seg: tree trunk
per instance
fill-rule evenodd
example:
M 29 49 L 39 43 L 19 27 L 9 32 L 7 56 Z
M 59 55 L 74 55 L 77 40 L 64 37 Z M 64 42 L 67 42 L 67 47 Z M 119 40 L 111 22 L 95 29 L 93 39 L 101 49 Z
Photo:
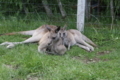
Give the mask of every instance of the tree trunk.
M 111 13 L 111 20 L 112 18 L 111 25 L 111 30 L 112 30 L 114 22 L 114 17 L 115 19 L 114 13 L 113 0 L 111 0 L 110 3 L 110 7 L 111 11 L 110 9 Z
M 62 4 L 61 0 L 57 0 L 59 8 L 60 8 L 60 11 L 63 18 L 67 17 L 66 16 L 66 12 L 62 5 Z
M 27 9 L 25 5 L 23 5 L 23 8 L 26 15 L 29 13 L 28 8 Z
M 22 0 L 22 6 L 25 13 L 27 15 L 29 12 L 28 8 L 27 8 L 25 3 L 24 5 L 25 1 L 25 0 Z
M 48 16 L 51 17 L 53 16 L 53 14 L 48 4 L 47 0 L 42 0 L 42 3 L 45 9 Z
M 90 14 L 91 4 L 91 0 L 86 0 L 86 4 L 85 9 L 86 7 L 85 12 L 86 21 L 87 20 L 91 19 L 90 18 Z

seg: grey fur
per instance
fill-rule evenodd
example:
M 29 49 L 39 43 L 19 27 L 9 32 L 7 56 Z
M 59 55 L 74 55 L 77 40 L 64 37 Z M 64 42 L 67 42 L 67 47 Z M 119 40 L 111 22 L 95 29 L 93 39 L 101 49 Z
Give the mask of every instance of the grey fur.
M 58 34 L 60 35 L 58 36 L 64 39 L 64 45 L 68 46 L 68 50 L 69 50 L 71 46 L 76 45 L 88 51 L 94 51 L 94 47 L 90 45 L 91 43 L 92 45 L 96 46 L 96 44 L 94 43 L 88 38 L 79 31 L 74 29 L 66 30 L 66 26 L 65 26 L 62 28 L 61 29 Z M 90 44 L 88 44 L 89 42 Z M 88 42 L 88 43 L 87 44 L 87 42 Z

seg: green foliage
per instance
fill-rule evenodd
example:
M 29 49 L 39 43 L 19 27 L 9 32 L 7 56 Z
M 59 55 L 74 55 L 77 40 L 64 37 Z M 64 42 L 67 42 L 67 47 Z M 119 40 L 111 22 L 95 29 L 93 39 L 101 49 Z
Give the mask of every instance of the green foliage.
M 46 14 L 45 10 L 42 4 L 42 0 L 0 0 L 0 5 L 3 7 L 0 7 L 0 14 L 8 16 L 11 15 L 17 15 L 15 16 L 23 15 L 28 16 L 30 14 L 32 15 L 38 13 L 36 14 L 40 14 L 42 15 Z M 61 0 L 62 3 L 64 8 L 65 8 L 66 12 L 67 12 L 67 16 L 74 16 L 76 14 L 77 10 L 77 0 Z M 111 16 L 110 13 L 110 0 L 100 0 L 100 3 L 99 10 L 101 10 L 98 15 L 103 16 L 107 16 L 107 17 Z M 60 15 L 60 10 L 59 10 L 57 1 L 53 0 L 55 1 L 51 0 L 48 0 L 48 1 L 50 8 L 54 14 L 55 17 L 57 13 L 58 14 Z M 119 14 L 120 7 L 119 5 L 120 1 L 118 0 L 113 0 L 114 9 L 115 13 L 115 15 L 119 15 L 120 13 Z M 105 19 L 107 18 L 105 17 L 97 17 L 102 20 L 108 20 L 106 21 L 110 22 L 110 18 Z M 95 9 L 90 10 L 94 12 L 91 12 L 91 14 L 95 15 L 94 11 Z M 97 1 L 95 0 L 90 0 L 93 1 Z M 96 11 L 95 11 L 96 13 L 98 12 Z M 118 19 L 117 16 L 116 19 Z

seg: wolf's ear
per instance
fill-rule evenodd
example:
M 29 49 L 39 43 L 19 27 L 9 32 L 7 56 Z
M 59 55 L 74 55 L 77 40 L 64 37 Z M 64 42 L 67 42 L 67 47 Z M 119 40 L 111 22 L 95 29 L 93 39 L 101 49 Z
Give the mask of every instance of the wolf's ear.
M 56 34 L 60 29 L 60 26 L 57 26 L 57 29 L 55 30 Z
M 47 25 L 45 25 L 46 28 L 50 31 L 51 31 L 51 28 Z

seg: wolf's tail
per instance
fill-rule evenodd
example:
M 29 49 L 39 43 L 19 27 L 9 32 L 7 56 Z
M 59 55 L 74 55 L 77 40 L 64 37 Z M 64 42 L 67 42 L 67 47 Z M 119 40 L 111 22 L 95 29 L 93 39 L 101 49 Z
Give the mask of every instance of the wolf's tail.
M 95 47 L 97 47 L 97 45 L 92 41 L 84 35 L 82 34 L 83 39 L 88 43 Z
M 28 31 L 24 31 L 16 32 L 8 33 L 0 34 L 0 36 L 7 35 L 13 35 L 17 34 L 30 35 L 34 35 L 32 34 L 36 31 L 34 30 L 30 30 Z

